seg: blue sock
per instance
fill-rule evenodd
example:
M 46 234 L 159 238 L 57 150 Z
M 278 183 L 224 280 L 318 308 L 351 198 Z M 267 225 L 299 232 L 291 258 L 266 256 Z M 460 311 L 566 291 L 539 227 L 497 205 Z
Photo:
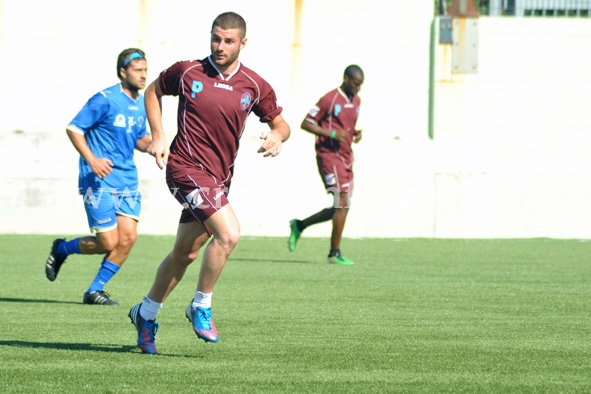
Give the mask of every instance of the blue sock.
M 71 254 L 81 254 L 81 252 L 79 246 L 79 242 L 80 238 L 76 238 L 69 241 L 65 241 L 60 243 L 58 247 L 58 252 L 61 256 L 66 257 Z
M 102 291 L 107 282 L 116 274 L 120 267 L 105 259 L 104 259 L 99 270 L 97 275 L 86 293 L 91 293 L 95 291 Z

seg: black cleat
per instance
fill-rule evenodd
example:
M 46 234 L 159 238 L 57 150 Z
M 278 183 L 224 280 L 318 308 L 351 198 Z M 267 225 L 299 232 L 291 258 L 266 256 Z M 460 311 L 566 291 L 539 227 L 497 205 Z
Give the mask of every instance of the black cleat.
M 109 294 L 103 291 L 95 291 L 90 293 L 84 292 L 83 303 L 86 304 L 94 304 L 101 305 L 118 306 L 119 304 L 118 302 L 114 301 L 109 298 Z
M 55 280 L 62 265 L 65 261 L 66 257 L 61 256 L 58 252 L 58 247 L 60 243 L 66 240 L 62 238 L 54 239 L 52 246 L 51 251 L 46 261 L 45 269 L 48 280 L 53 281 Z

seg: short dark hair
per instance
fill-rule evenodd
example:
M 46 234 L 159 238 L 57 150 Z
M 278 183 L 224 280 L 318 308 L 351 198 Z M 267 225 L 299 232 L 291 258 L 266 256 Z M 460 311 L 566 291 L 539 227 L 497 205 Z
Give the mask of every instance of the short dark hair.
M 238 29 L 240 38 L 242 39 L 246 37 L 246 23 L 244 19 L 238 14 L 234 12 L 224 12 L 216 17 L 212 24 L 212 33 L 216 25 L 217 26 L 224 30 L 233 29 Z
M 122 77 L 119 70 L 122 68 L 126 70 L 132 60 L 137 59 L 145 59 L 145 52 L 138 48 L 127 48 L 120 53 L 117 60 L 117 76 L 121 81 Z
M 347 66 L 344 72 L 344 76 L 351 78 L 359 77 L 363 78 L 364 76 L 363 70 L 357 65 L 354 64 L 352 65 Z

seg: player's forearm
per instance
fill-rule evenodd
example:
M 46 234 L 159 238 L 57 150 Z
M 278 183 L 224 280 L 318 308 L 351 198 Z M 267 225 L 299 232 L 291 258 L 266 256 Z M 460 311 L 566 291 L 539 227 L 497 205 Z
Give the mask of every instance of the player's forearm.
M 289 125 L 285 121 L 281 115 L 279 115 L 268 124 L 271 130 L 271 133 L 276 134 L 280 136 L 281 142 L 285 142 L 290 136 L 291 131 Z
M 327 137 L 331 137 L 332 130 L 325 129 L 316 124 L 312 123 L 308 120 L 304 120 L 301 125 L 302 129 L 315 135 Z
M 159 89 L 156 80 L 146 88 L 144 95 L 144 103 L 148 121 L 151 130 L 152 140 L 156 141 L 165 138 L 162 123 L 162 110 L 161 95 L 158 94 Z
M 147 152 L 147 150 L 152 141 L 152 139 L 148 136 L 146 136 L 137 141 L 136 148 L 136 149 L 141 151 L 142 152 Z
M 72 144 L 78 153 L 90 164 L 97 159 L 96 157 L 89 147 L 87 143 L 84 135 L 73 131 L 69 129 L 66 129 L 66 132 Z
M 272 131 L 278 133 L 281 137 L 281 142 L 283 142 L 287 141 L 291 134 L 289 125 L 285 122 L 283 122 L 283 123 L 273 128 Z

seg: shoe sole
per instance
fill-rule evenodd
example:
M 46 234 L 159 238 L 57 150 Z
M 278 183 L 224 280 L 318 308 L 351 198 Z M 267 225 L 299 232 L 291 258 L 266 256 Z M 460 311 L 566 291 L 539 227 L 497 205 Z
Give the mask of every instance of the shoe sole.
M 354 265 L 354 262 L 345 262 L 343 263 L 332 261 L 329 259 L 327 259 L 327 263 L 329 264 L 336 265 Z
M 119 306 L 119 303 L 115 301 L 109 299 L 108 302 L 104 302 L 100 303 L 99 302 L 95 302 L 92 300 L 87 300 L 85 296 L 83 299 L 83 304 L 88 305 L 96 305 L 115 306 Z

